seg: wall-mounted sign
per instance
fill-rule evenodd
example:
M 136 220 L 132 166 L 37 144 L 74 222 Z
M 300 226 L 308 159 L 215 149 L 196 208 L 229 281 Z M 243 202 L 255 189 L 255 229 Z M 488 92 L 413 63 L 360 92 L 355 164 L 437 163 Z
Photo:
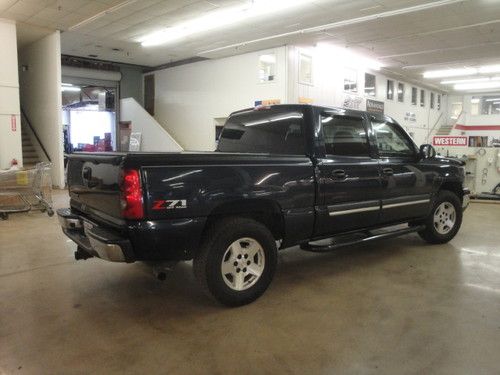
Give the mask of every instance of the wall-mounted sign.
M 254 106 L 267 106 L 276 105 L 281 103 L 281 100 L 279 99 L 268 99 L 266 100 L 257 100 L 254 102 Z
M 366 102 L 366 111 L 368 112 L 380 114 L 384 114 L 384 102 L 377 101 L 369 99 L 367 99 Z
M 468 137 L 464 136 L 434 136 L 433 139 L 433 145 L 436 146 L 468 146 Z
M 361 103 L 363 102 L 363 98 L 355 96 L 350 95 L 346 95 L 344 99 L 343 106 L 345 108 L 356 109 L 356 110 L 360 109 Z
M 303 97 L 299 97 L 298 102 L 300 104 L 311 104 L 313 103 L 313 99 L 311 98 Z
M 416 122 L 416 114 L 412 112 L 406 112 L 405 115 L 404 120 L 407 121 L 412 122 Z
M 141 132 L 132 132 L 130 136 L 129 145 L 129 151 L 139 151 L 141 150 L 141 146 L 142 134 Z
M 11 129 L 14 133 L 17 129 L 17 124 L 16 115 L 11 115 Z

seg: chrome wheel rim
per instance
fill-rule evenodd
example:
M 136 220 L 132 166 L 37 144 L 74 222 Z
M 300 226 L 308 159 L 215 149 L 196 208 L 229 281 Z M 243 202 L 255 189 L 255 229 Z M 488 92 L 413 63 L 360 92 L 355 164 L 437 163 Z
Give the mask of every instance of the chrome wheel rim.
M 242 291 L 251 287 L 259 280 L 263 273 L 265 265 L 265 254 L 263 249 L 259 242 L 252 238 L 245 237 L 234 241 L 226 250 L 222 259 L 221 266 L 222 277 L 226 285 L 233 290 L 238 291 Z
M 434 213 L 434 227 L 438 233 L 443 235 L 448 233 L 454 228 L 456 220 L 456 211 L 453 205 L 449 202 L 442 202 L 436 209 Z

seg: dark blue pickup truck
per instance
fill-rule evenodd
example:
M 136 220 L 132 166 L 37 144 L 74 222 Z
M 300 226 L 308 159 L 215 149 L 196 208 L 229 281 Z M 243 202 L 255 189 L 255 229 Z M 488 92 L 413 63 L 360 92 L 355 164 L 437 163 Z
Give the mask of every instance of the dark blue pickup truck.
M 277 266 L 277 250 L 298 245 L 304 250 L 319 252 L 330 251 L 345 245 L 416 232 L 428 243 L 443 243 L 452 239 L 460 228 L 463 208 L 468 204 L 468 191 L 463 188 L 464 170 L 460 161 L 438 157 L 431 145 L 417 146 L 397 122 L 390 117 L 351 110 L 305 105 L 278 105 L 241 110 L 230 115 L 221 134 L 216 152 L 200 153 L 80 153 L 69 156 L 68 177 L 70 208 L 59 210 L 58 214 L 64 233 L 77 244 L 76 259 L 97 257 L 111 261 L 126 262 L 144 261 L 162 263 L 194 259 L 194 272 L 204 289 L 222 303 L 234 306 L 248 303 L 259 297 L 270 284 Z

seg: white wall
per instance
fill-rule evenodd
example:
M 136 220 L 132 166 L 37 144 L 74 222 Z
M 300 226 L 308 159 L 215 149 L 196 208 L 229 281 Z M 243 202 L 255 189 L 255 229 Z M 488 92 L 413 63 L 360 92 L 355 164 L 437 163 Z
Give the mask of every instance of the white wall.
M 15 158 L 22 167 L 22 152 L 21 131 L 20 116 L 18 71 L 17 52 L 16 29 L 15 23 L 11 21 L 0 19 L 0 45 L 2 49 L 2 57 L 0 60 L 0 169 L 5 169 L 10 167 L 11 160 Z M 15 116 L 16 126 L 16 131 L 13 131 L 11 126 L 12 116 Z
M 120 121 L 131 121 L 132 132 L 139 132 L 142 134 L 141 141 L 141 151 L 150 151 L 171 152 L 182 151 L 182 148 L 158 122 L 133 98 L 120 99 Z
M 52 169 L 53 184 L 62 188 L 64 184 L 63 145 L 61 104 L 61 68 L 60 33 L 57 31 L 22 49 L 19 54 L 19 64 L 28 66 L 28 71 L 20 71 L 21 104 L 47 151 L 53 164 Z M 38 147 L 38 154 L 45 161 L 43 154 Z M 37 148 L 37 143 L 33 139 L 33 143 Z
M 430 109 L 430 90 L 402 80 L 391 78 L 365 65 L 362 59 L 355 59 L 348 55 L 343 56 L 340 49 L 326 46 L 312 47 L 301 47 L 291 46 L 288 53 L 289 63 L 289 103 L 298 103 L 300 97 L 312 100 L 313 104 L 342 107 L 346 96 L 355 96 L 361 99 L 359 110 L 366 110 L 366 99 L 384 102 L 384 113 L 392 117 L 402 125 L 408 132 L 412 133 L 417 144 L 427 143 L 427 136 L 429 132 L 439 119 L 439 123 L 436 128 L 446 119 L 445 112 L 447 101 L 445 97 L 441 97 L 441 110 L 437 111 L 437 105 L 434 109 Z M 312 85 L 299 82 L 299 67 L 298 61 L 300 52 L 312 56 L 313 62 L 313 81 Z M 357 83 L 358 89 L 357 93 L 350 93 L 344 92 L 344 68 L 354 69 L 357 73 Z M 376 75 L 376 97 L 366 96 L 364 91 L 365 72 Z M 387 78 L 394 81 L 394 100 L 386 99 Z M 398 102 L 397 95 L 397 86 L 400 81 L 405 84 L 404 102 Z M 418 87 L 418 100 L 417 105 L 411 105 L 411 87 Z M 420 106 L 420 89 L 425 89 L 425 107 Z M 417 121 L 413 122 L 405 119 L 407 112 L 414 113 Z M 436 104 L 438 92 L 434 91 Z
M 221 118 L 226 117 L 233 111 L 254 106 L 255 100 L 280 99 L 281 103 L 285 103 L 287 98 L 287 70 L 286 47 L 275 48 L 275 49 L 240 55 L 221 59 L 204 61 L 180 66 L 155 72 L 155 118 L 179 143 L 182 147 L 188 150 L 213 150 L 215 146 L 215 118 Z M 258 83 L 258 61 L 260 54 L 275 52 L 277 61 L 275 81 L 267 83 Z

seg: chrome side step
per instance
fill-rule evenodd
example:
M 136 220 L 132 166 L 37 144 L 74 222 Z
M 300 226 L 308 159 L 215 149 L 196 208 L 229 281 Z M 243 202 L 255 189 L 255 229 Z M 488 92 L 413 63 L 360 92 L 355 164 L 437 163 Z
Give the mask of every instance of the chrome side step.
M 335 250 L 342 247 L 357 244 L 364 243 L 376 240 L 397 237 L 403 235 L 420 231 L 426 228 L 422 225 L 418 225 L 395 230 L 387 231 L 384 232 L 379 230 L 375 231 L 354 233 L 351 235 L 347 235 L 331 238 L 331 243 L 326 245 L 317 245 L 310 243 L 299 245 L 302 250 L 313 252 L 327 252 Z

